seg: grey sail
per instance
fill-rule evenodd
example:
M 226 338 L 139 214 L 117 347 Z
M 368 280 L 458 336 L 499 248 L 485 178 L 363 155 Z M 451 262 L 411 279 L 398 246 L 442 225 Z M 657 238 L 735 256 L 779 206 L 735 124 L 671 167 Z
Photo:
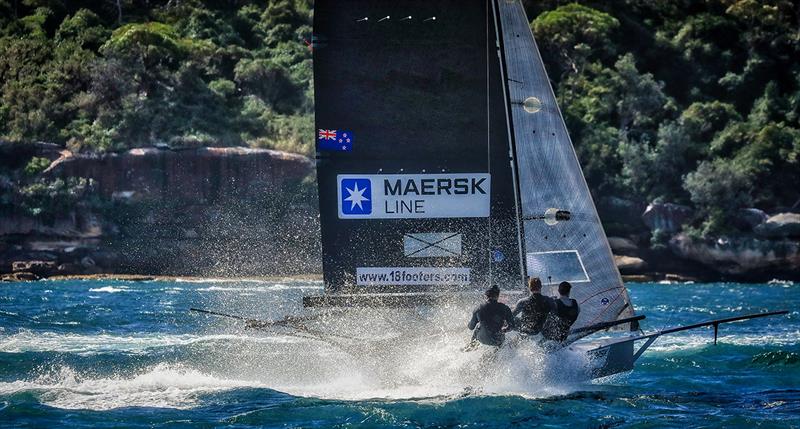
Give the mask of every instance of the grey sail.
M 555 286 L 563 280 L 573 283 L 572 295 L 581 305 L 581 314 L 574 328 L 631 317 L 633 312 L 628 293 L 622 282 L 556 100 L 522 5 L 518 0 L 498 0 L 494 3 L 504 71 L 510 122 L 509 131 L 513 145 L 523 238 L 521 255 L 527 275 L 541 277 L 549 294 L 555 294 Z

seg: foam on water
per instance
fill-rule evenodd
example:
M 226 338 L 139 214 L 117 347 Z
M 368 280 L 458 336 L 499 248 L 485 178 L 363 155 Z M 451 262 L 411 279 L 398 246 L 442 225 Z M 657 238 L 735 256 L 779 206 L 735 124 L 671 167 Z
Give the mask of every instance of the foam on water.
M 38 394 L 41 401 L 50 406 L 67 409 L 80 409 L 103 410 L 124 407 L 152 407 L 191 408 L 202 395 L 241 387 L 264 387 L 257 382 L 243 380 L 223 379 L 180 365 L 160 364 L 128 377 L 118 376 L 94 378 L 80 375 L 68 367 L 61 367 L 51 373 L 42 375 L 31 381 L 19 381 L 0 383 L 0 396 L 22 392 L 33 392 Z
M 527 398 L 542 398 L 601 388 L 591 383 L 586 374 L 591 364 L 585 354 L 567 349 L 547 355 L 533 341 L 497 350 L 486 347 L 463 353 L 470 334 L 465 325 L 476 300 L 431 308 L 405 309 L 354 309 L 327 313 L 306 322 L 309 332 L 244 330 L 241 323 L 184 311 L 190 307 L 199 307 L 266 319 L 277 319 L 286 314 L 309 315 L 298 305 L 304 290 L 318 288 L 320 282 L 279 282 L 206 279 L 197 282 L 154 284 L 149 289 L 118 283 L 98 282 L 77 286 L 47 285 L 58 293 L 45 305 L 35 293 L 30 301 L 3 309 L 14 325 L 0 326 L 0 351 L 12 362 L 16 353 L 35 352 L 77 355 L 81 358 L 35 358 L 44 365 L 26 373 L 12 374 L 0 384 L 0 398 L 23 392 L 55 408 L 103 410 L 124 407 L 159 407 L 188 409 L 208 404 L 208 396 L 237 389 L 271 389 L 297 396 L 356 401 L 372 399 L 442 401 L 473 395 L 516 395 Z M 800 337 L 796 323 L 774 324 L 768 334 L 757 328 L 750 330 L 743 324 L 734 324 L 720 331 L 722 343 L 745 346 L 795 347 Z M 686 308 L 699 314 L 740 312 L 736 298 L 723 305 L 702 305 L 673 291 L 674 297 L 639 301 L 652 313 L 664 315 L 657 325 L 677 325 L 694 321 L 690 317 L 680 319 Z M 706 347 L 714 341 L 710 331 L 700 331 L 660 338 L 648 353 L 662 354 L 656 359 L 669 360 L 665 354 Z M 27 318 L 44 317 L 57 323 L 61 314 L 80 318 L 81 326 L 54 328 L 49 324 L 28 323 Z M 769 347 L 761 359 L 766 362 L 796 362 L 796 354 L 769 354 Z M 101 295 L 109 301 L 102 306 L 86 305 L 88 293 Z M 136 288 L 153 293 L 107 295 Z M 262 392 L 253 392 L 254 408 L 262 407 Z M 647 286 L 640 293 L 659 292 L 655 287 Z M 714 293 L 734 294 L 723 287 Z M 786 290 L 779 286 L 770 288 L 772 293 Z M 41 308 L 41 314 L 32 314 L 34 308 Z M 514 341 L 514 333 L 508 335 L 509 344 Z M 796 320 L 796 310 L 788 320 Z
M 463 308 L 434 308 L 430 314 L 421 315 L 408 310 L 355 310 L 346 314 L 337 313 L 333 324 L 322 319 L 319 330 L 331 334 L 323 339 L 307 339 L 302 342 L 266 346 L 261 344 L 212 351 L 214 360 L 226 361 L 231 354 L 237 356 L 229 369 L 235 377 L 260 380 L 271 388 L 294 395 L 346 400 L 430 398 L 469 394 L 500 395 L 519 395 L 538 398 L 571 392 L 581 383 L 585 389 L 589 364 L 585 354 L 566 350 L 548 355 L 533 342 L 523 341 L 516 347 L 493 348 L 482 346 L 471 352 L 462 351 L 470 336 L 460 318 L 453 318 L 454 313 L 463 316 Z M 373 337 L 352 341 L 344 337 L 353 332 L 373 332 Z M 514 334 L 509 334 L 509 343 L 514 341 Z
M 122 352 L 136 354 L 143 354 L 160 347 L 181 346 L 217 342 L 244 342 L 270 344 L 297 342 L 297 338 L 289 336 L 248 336 L 237 334 L 221 334 L 205 335 L 183 334 L 149 334 L 123 335 L 98 334 L 94 335 L 65 334 L 24 330 L 15 334 L 0 337 L 0 352 L 9 353 L 38 352 L 49 352 L 72 353 L 83 355 L 114 352 Z
M 346 400 L 434 398 L 470 395 L 518 395 L 537 398 L 568 393 L 586 379 L 574 376 L 585 363 L 582 356 L 566 351 L 553 355 L 545 355 L 531 343 L 515 349 L 507 348 L 496 351 L 487 347 L 471 352 L 461 352 L 464 343 L 461 338 L 443 336 L 421 348 L 407 346 L 372 349 L 346 347 L 312 339 L 278 337 L 274 336 L 242 338 L 234 335 L 143 337 L 81 336 L 44 336 L 40 340 L 31 334 L 19 334 L 3 341 L 1 350 L 54 350 L 77 353 L 109 351 L 147 351 L 154 347 L 209 342 L 204 362 L 172 364 L 161 363 L 132 374 L 95 376 L 80 374 L 65 365 L 31 380 L 0 383 L 0 395 L 32 391 L 46 404 L 57 408 L 102 410 L 131 406 L 191 408 L 206 394 L 246 387 L 268 388 L 299 396 Z
M 426 316 L 388 309 L 388 314 L 375 315 L 372 311 L 335 315 L 336 326 L 326 325 L 331 336 L 309 337 L 281 335 L 273 332 L 257 333 L 252 331 L 201 335 L 138 334 L 134 335 L 80 335 L 25 331 L 0 338 L 0 352 L 50 351 L 87 355 L 109 353 L 146 354 L 163 347 L 199 347 L 193 362 L 189 357 L 178 364 L 158 364 L 134 373 L 111 375 L 78 374 L 67 366 L 30 380 L 0 383 L 0 395 L 22 391 L 33 391 L 48 405 L 64 408 L 106 409 L 125 406 L 140 406 L 186 408 L 194 406 L 203 395 L 243 387 L 269 388 L 297 396 L 344 400 L 449 398 L 467 395 L 517 395 L 534 398 L 565 394 L 586 387 L 586 358 L 583 354 L 566 350 L 553 354 L 544 353 L 534 342 L 521 342 L 518 347 L 491 348 L 482 346 L 471 352 L 462 351 L 469 337 L 460 323 L 453 324 L 453 309 L 445 309 Z M 375 337 L 354 341 L 341 333 L 359 331 L 360 324 L 373 325 Z M 509 343 L 514 341 L 514 333 L 508 336 Z M 405 329 L 414 325 L 414 332 Z
M 794 345 L 800 342 L 800 331 L 787 331 L 783 332 L 774 332 L 769 335 L 755 333 L 751 334 L 740 333 L 733 335 L 721 335 L 717 338 L 719 343 L 741 346 L 773 346 L 777 348 Z M 690 350 L 705 347 L 713 343 L 713 333 L 709 332 L 705 334 L 667 335 L 658 339 L 649 350 L 651 352 L 669 352 Z
M 278 283 L 262 286 L 243 286 L 239 287 L 217 286 L 212 286 L 196 289 L 199 291 L 213 291 L 236 292 L 272 292 L 286 290 L 308 290 L 319 289 L 319 287 L 314 285 L 286 285 Z
M 96 288 L 90 288 L 89 291 L 92 292 L 118 293 L 119 292 L 127 292 L 131 291 L 128 287 L 122 286 L 118 287 L 110 286 L 102 286 L 104 287 Z

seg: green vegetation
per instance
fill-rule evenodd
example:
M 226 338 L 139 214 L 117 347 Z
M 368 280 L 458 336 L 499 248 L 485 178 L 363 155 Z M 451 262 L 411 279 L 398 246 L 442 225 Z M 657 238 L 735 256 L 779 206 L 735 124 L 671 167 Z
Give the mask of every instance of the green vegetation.
M 64 213 L 84 202 L 90 197 L 94 184 L 91 179 L 79 178 L 69 178 L 65 180 L 60 178 L 50 181 L 38 181 L 24 187 L 19 190 L 22 211 L 31 215 L 40 217 L 48 221 L 52 220 L 57 214 Z
M 536 17 L 531 24 L 541 48 L 591 189 L 597 196 L 614 195 L 645 202 L 656 199 L 692 205 L 698 212 L 692 228 L 703 236 L 734 232 L 731 220 L 740 208 L 754 206 L 767 210 L 800 205 L 800 159 L 800 19 L 800 5 L 787 0 L 640 1 L 627 0 L 614 2 L 589 1 L 564 5 L 557 1 L 534 2 L 528 13 Z M 664 237 L 653 237 L 656 244 Z
M 767 210 L 800 205 L 800 61 L 800 6 L 790 0 L 622 0 L 613 2 L 544 0 L 525 4 L 568 125 L 591 188 L 596 196 L 617 195 L 643 203 L 657 199 L 695 206 L 698 214 L 692 225 L 704 235 L 729 233 L 737 209 L 751 205 Z M 112 1 L 0 0 L 0 140 L 54 142 L 76 151 L 98 152 L 144 146 L 250 145 L 310 154 L 313 150 L 311 54 L 306 44 L 311 34 L 312 0 L 216 1 L 200 0 Z M 31 178 L 43 170 L 45 162 L 34 159 L 23 170 Z M 30 189 L 32 201 L 45 190 Z M 665 237 L 653 236 L 653 243 L 662 243 Z
M 313 150 L 310 52 L 303 40 L 311 37 L 311 1 L 295 0 L 260 2 L 166 1 L 144 2 L 125 0 L 108 2 L 36 0 L 0 1 L 0 138 L 16 141 L 50 141 L 78 151 L 105 151 L 158 144 L 175 146 L 210 145 L 247 145 L 273 147 L 308 154 Z

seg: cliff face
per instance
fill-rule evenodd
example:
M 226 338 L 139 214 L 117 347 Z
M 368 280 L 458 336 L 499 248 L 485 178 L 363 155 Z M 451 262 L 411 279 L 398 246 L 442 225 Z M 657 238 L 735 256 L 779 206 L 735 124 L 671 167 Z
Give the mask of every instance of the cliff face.
M 316 208 L 309 194 L 310 185 L 304 182 L 313 171 L 313 161 L 303 156 L 265 149 L 204 147 L 184 150 L 145 148 L 101 155 L 86 155 L 63 152 L 40 176 L 40 180 L 79 178 L 91 179 L 91 192 L 78 204 L 43 217 L 17 210 L 0 216 L 0 273 L 31 272 L 37 276 L 107 272 L 198 275 L 252 275 L 285 274 L 318 270 L 319 259 Z
M 53 161 L 39 176 L 20 180 L 20 184 L 84 178 L 92 180 L 75 205 L 61 206 L 45 215 L 0 205 L 0 273 L 14 273 L 20 278 L 66 274 L 104 273 L 235 276 L 312 273 L 320 271 L 321 257 L 315 184 L 308 180 L 313 174 L 313 161 L 303 156 L 263 149 L 209 147 L 179 150 L 144 148 L 101 155 L 74 154 L 46 143 L 31 146 L 0 144 L 0 168 L 20 170 L 33 156 Z M 743 280 L 798 279 L 800 270 L 800 214 L 781 213 L 770 216 L 756 209 L 742 209 L 740 219 L 741 236 L 708 240 L 693 239 L 681 231 L 683 223 L 693 215 L 690 208 L 671 204 L 640 205 L 618 198 L 600 198 L 598 206 L 621 272 L 642 279 L 676 278 L 667 273 L 706 280 Z M 0 195 L 15 185 L 7 175 L 0 173 Z
M 114 153 L 97 156 L 68 154 L 54 161 L 44 174 L 51 177 L 82 177 L 94 179 L 98 185 L 98 191 L 103 197 L 119 199 L 148 200 L 178 199 L 203 204 L 208 204 L 238 196 L 280 192 L 284 184 L 301 180 L 309 174 L 313 167 L 311 160 L 300 155 L 270 150 L 239 147 L 205 147 L 186 150 L 164 150 L 153 148 L 136 148 L 120 154 Z

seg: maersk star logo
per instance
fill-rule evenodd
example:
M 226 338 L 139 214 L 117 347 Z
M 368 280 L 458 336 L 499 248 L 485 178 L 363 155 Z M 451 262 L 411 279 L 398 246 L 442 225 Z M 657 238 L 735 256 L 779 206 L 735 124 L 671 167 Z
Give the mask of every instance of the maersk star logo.
M 341 207 L 343 215 L 368 215 L 372 213 L 371 183 L 369 179 L 342 179 L 340 184 L 341 190 Z

